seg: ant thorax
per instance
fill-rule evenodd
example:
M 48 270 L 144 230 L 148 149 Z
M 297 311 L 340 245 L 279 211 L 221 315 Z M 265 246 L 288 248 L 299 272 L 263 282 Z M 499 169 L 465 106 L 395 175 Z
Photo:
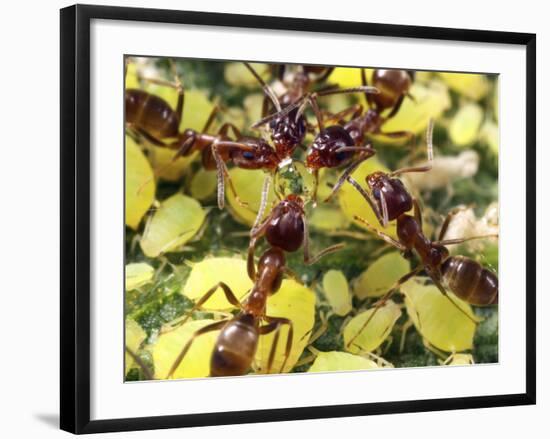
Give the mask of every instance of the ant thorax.
M 383 197 L 389 221 L 393 221 L 413 208 L 413 201 L 411 196 L 400 179 L 390 177 L 385 173 L 381 172 L 377 172 L 367 176 L 367 183 L 371 190 L 373 196 L 377 202 L 380 212 L 384 211 L 382 204 L 382 197 Z
M 316 137 L 307 156 L 306 161 L 307 167 L 311 169 L 319 169 L 324 167 L 333 168 L 346 164 L 353 157 L 354 153 L 349 151 L 338 151 L 340 148 L 353 146 L 354 142 L 348 132 L 341 125 L 334 125 L 326 128 L 319 133 Z

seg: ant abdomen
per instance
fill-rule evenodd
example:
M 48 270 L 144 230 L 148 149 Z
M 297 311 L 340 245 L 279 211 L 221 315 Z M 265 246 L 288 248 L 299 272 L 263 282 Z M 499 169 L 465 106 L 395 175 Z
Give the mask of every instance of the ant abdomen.
M 463 300 L 473 305 L 482 306 L 493 305 L 498 304 L 498 277 L 491 271 L 483 267 L 476 261 L 463 256 L 451 256 L 445 260 L 441 267 L 441 272 L 445 283 L 451 291 Z
M 178 135 L 179 123 L 179 117 L 165 100 L 157 96 L 138 89 L 128 89 L 125 93 L 125 116 L 126 122 L 145 132 L 158 138 L 176 137 Z
M 409 73 L 404 70 L 382 69 L 378 69 L 374 71 L 372 79 L 372 85 L 378 89 L 380 93 L 368 95 L 369 101 L 374 102 L 377 108 L 381 111 L 395 106 L 404 95 L 408 93 L 412 83 L 412 79 Z
M 247 313 L 238 315 L 225 325 L 218 336 L 211 359 L 210 371 L 210 375 L 214 377 L 219 376 L 231 376 L 242 375 L 248 372 L 252 363 L 257 349 L 259 334 L 257 320 L 252 314 Z

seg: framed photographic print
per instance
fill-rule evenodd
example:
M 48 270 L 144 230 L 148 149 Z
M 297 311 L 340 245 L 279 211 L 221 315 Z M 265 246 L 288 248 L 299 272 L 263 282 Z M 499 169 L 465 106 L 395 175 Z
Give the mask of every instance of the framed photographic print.
M 76 5 L 61 10 L 61 429 L 84 433 L 531 404 L 535 404 L 535 35 L 516 33 L 161 10 Z

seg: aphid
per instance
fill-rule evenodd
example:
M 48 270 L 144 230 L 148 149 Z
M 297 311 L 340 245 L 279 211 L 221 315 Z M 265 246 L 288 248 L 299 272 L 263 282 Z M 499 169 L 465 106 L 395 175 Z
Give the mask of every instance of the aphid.
M 390 174 L 380 172 L 367 176 L 367 183 L 370 193 L 366 191 L 352 179 L 348 179 L 359 191 L 374 211 L 380 223 L 384 225 L 393 220 L 397 220 L 397 240 L 372 226 L 365 220 L 359 217 L 357 219 L 365 223 L 365 226 L 387 242 L 406 254 L 417 253 L 421 261 L 420 265 L 399 279 L 377 304 L 375 311 L 403 284 L 422 271 L 425 271 L 442 294 L 451 301 L 446 291 L 446 287 L 460 298 L 471 304 L 481 306 L 498 304 L 498 278 L 494 273 L 482 267 L 477 261 L 461 256 L 451 256 L 446 246 L 452 244 L 458 244 L 469 240 L 497 236 L 490 235 L 448 240 L 442 240 L 454 212 L 449 214 L 443 224 L 437 241 L 432 241 L 425 236 L 422 230 L 422 218 L 419 206 L 396 175 L 411 172 L 427 172 L 432 166 L 428 165 L 419 167 L 403 168 Z M 428 130 L 428 160 L 432 159 L 431 133 L 434 127 L 430 124 Z M 405 213 L 414 208 L 414 217 Z M 364 323 L 365 328 L 372 317 Z
M 228 302 L 240 309 L 239 313 L 230 319 L 224 319 L 210 324 L 196 331 L 182 349 L 168 372 L 167 378 L 171 378 L 190 348 L 195 338 L 207 333 L 220 330 L 215 344 L 210 363 L 210 376 L 227 376 L 242 375 L 248 372 L 254 360 L 260 336 L 274 332 L 275 336 L 270 351 L 267 368 L 268 374 L 271 370 L 282 325 L 287 325 L 289 329 L 286 340 L 285 349 L 285 359 L 281 367 L 282 371 L 292 349 L 293 335 L 293 325 L 291 320 L 279 317 L 266 316 L 266 302 L 268 297 L 278 291 L 281 286 L 286 266 L 284 252 L 277 248 L 269 248 L 260 258 L 258 265 L 258 276 L 247 299 L 242 304 L 225 283 L 220 282 L 204 294 L 197 302 L 187 317 L 194 311 L 200 308 L 220 287 L 223 291 Z
M 475 142 L 478 138 L 483 119 L 484 113 L 482 107 L 476 103 L 471 102 L 462 105 L 453 117 L 449 125 L 448 131 L 450 139 L 455 146 L 465 147 Z
M 343 332 L 344 344 L 346 350 L 353 353 L 366 352 L 371 352 L 378 348 L 390 335 L 396 322 L 402 314 L 400 307 L 395 302 L 388 300 L 378 310 L 372 308 L 362 312 L 351 319 L 345 327 Z M 369 330 L 365 332 L 366 324 L 370 320 Z
M 146 337 L 146 333 L 141 327 L 134 319 L 130 318 L 126 318 L 125 323 L 125 375 L 136 365 L 136 361 L 135 354 Z
M 139 263 L 130 263 L 125 266 L 125 290 L 130 291 L 141 287 L 149 283 L 153 280 L 155 269 L 147 263 L 141 262 Z
M 352 301 L 347 280 L 343 273 L 338 270 L 329 270 L 324 274 L 322 281 L 323 292 L 329 303 L 333 311 L 336 315 L 343 316 L 347 315 L 352 309 Z
M 316 357 L 308 372 L 322 372 L 341 371 L 362 370 L 375 369 L 379 368 L 378 364 L 372 360 L 361 356 L 339 351 L 332 351 L 330 352 L 318 352 Z
M 425 345 L 445 352 L 458 352 L 472 349 L 475 332 L 478 321 L 472 311 L 471 306 L 463 301 L 456 300 L 452 302 L 446 299 L 435 285 L 425 283 L 425 279 L 415 278 L 401 287 L 408 315 L 425 342 Z
M 466 150 L 455 156 L 442 156 L 434 157 L 431 163 L 432 167 L 429 173 L 412 173 L 403 176 L 403 180 L 410 185 L 420 191 L 432 191 L 444 188 L 448 188 L 450 194 L 452 191 L 452 183 L 457 180 L 472 177 L 478 172 L 479 162 L 479 154 L 473 150 Z
M 200 229 L 204 222 L 207 214 L 198 201 L 180 193 L 178 193 L 161 202 L 159 208 L 155 211 L 146 225 L 142 237 L 140 241 L 140 245 L 145 255 L 149 257 L 156 257 L 162 254 L 173 250 L 181 246 L 192 238 Z
M 137 230 L 145 213 L 146 213 L 154 201 L 156 186 L 153 177 L 153 172 L 149 162 L 139 147 L 130 136 L 126 136 L 125 161 L 126 165 L 125 180 L 125 224 L 131 228 Z

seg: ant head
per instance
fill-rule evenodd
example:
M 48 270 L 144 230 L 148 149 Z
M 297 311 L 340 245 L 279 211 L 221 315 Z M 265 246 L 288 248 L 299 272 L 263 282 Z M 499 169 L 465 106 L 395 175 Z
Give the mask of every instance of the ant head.
M 334 125 L 326 128 L 319 132 L 314 141 L 308 153 L 306 160 L 306 166 L 310 169 L 319 169 L 325 167 L 333 168 L 343 165 L 351 159 L 354 153 L 349 151 L 342 151 L 341 148 L 354 145 L 354 141 L 346 130 L 341 125 Z
M 283 116 L 280 116 L 272 120 L 269 125 L 270 126 L 271 138 L 278 154 L 281 158 L 288 157 L 304 139 L 306 134 L 306 121 L 304 115 L 298 115 L 298 108 L 295 108 L 287 114 Z
M 231 158 L 235 165 L 244 169 L 275 169 L 278 165 L 280 161 L 276 152 L 265 140 L 258 138 L 254 138 L 242 137 L 240 142 L 252 147 L 252 150 L 234 149 L 231 153 Z
M 412 84 L 412 76 L 405 70 L 392 70 L 378 69 L 374 71 L 371 84 L 379 90 L 378 94 L 369 95 L 369 99 L 373 102 L 380 111 L 391 108 L 398 104 L 401 98 L 408 93 Z
M 377 171 L 366 176 L 366 180 L 367 184 L 372 191 L 375 198 L 379 199 L 379 191 L 390 178 L 387 173 L 381 171 Z

